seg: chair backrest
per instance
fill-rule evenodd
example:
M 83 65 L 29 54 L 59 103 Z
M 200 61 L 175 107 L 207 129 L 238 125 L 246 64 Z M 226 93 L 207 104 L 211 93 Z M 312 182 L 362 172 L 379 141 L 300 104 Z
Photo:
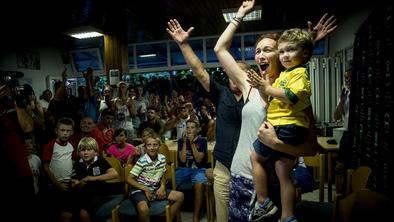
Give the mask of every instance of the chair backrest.
M 128 181 L 126 181 L 130 173 L 130 172 L 134 165 L 130 164 L 129 164 L 125 166 L 124 171 L 124 177 L 125 179 L 124 192 L 127 196 L 130 190 L 129 184 L 126 182 Z
M 165 178 L 168 184 L 170 181 L 171 185 L 171 189 L 176 190 L 175 172 L 175 164 L 173 163 L 167 163 L 166 165 L 166 169 Z
M 391 214 L 393 210 L 393 202 L 387 197 L 382 194 L 366 189 L 362 188 L 354 192 L 349 195 L 345 198 L 341 200 L 338 206 L 338 214 L 336 219 L 335 217 L 335 221 L 343 222 L 360 221 L 384 221 L 390 218 Z
M 365 199 L 364 196 L 377 196 L 369 192 L 364 191 L 360 192 L 358 191 L 365 190 L 370 175 L 372 171 L 370 167 L 366 166 L 360 166 L 354 170 L 349 169 L 347 172 L 347 182 L 346 195 L 341 194 L 337 193 L 335 198 L 333 208 L 333 221 L 353 221 L 351 218 L 353 213 L 352 212 L 356 201 L 361 201 L 360 203 L 364 204 Z
M 326 166 L 327 154 L 317 153 L 316 155 L 311 157 L 307 156 L 303 157 L 305 165 L 312 168 L 313 174 L 314 179 L 318 181 L 319 183 L 319 201 L 322 202 L 324 201 L 324 187 L 326 175 Z
M 113 183 L 124 182 L 125 180 L 124 173 L 124 169 L 121 165 L 119 160 L 116 158 L 112 156 L 105 156 L 104 159 L 117 171 L 119 176 L 118 177 L 111 180 L 108 180 L 107 183 Z
M 348 170 L 347 185 L 347 194 L 349 194 L 355 191 L 357 191 L 363 188 L 366 188 L 369 177 L 372 171 L 370 167 L 366 166 L 359 166 L 357 169 L 353 170 Z
M 169 149 L 167 145 L 163 143 L 160 145 L 159 152 L 159 153 L 165 156 L 166 158 L 166 162 L 167 164 L 170 163 L 172 158 L 171 158 Z

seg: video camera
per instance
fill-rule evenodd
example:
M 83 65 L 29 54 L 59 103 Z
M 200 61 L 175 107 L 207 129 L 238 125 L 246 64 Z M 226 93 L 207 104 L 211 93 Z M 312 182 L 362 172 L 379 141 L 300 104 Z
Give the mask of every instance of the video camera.
M 24 76 L 25 75 L 21 72 L 17 71 L 0 71 L 0 85 L 11 84 L 13 86 L 17 86 L 18 84 L 17 78 L 20 78 Z
M 1 97 L 1 102 L 5 104 L 11 104 L 13 99 L 19 108 L 25 108 L 34 96 L 34 92 L 31 86 L 27 84 L 21 85 L 19 85 L 17 78 L 21 78 L 25 75 L 21 72 L 15 71 L 0 71 L 0 75 Z M 11 88 L 11 89 L 10 93 L 2 92 L 6 90 L 7 89 L 5 88 Z

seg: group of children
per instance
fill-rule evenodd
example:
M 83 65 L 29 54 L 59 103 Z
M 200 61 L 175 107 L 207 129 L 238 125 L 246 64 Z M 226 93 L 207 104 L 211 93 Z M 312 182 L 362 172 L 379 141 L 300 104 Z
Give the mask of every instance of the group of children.
M 76 217 L 81 221 L 99 220 L 95 216 L 100 207 L 108 200 L 108 196 L 111 192 L 111 188 L 106 181 L 119 177 L 118 172 L 100 155 L 98 142 L 93 137 L 82 137 L 78 144 L 71 144 L 70 138 L 74 131 L 74 121 L 70 118 L 59 118 L 55 130 L 56 138 L 44 146 L 42 158 L 43 168 L 48 184 L 45 190 L 48 198 L 48 206 L 52 207 L 60 213 L 61 221 L 73 221 Z M 126 182 L 132 187 L 129 197 L 135 205 L 139 215 L 140 221 L 149 221 L 149 203 L 153 201 L 167 199 L 172 202 L 171 213 L 172 218 L 178 212 L 184 197 L 182 192 L 167 189 L 164 178 L 166 168 L 168 153 L 160 154 L 161 138 L 152 130 L 147 129 L 143 131 L 143 146 L 135 147 L 127 142 L 127 132 L 121 128 L 114 131 L 114 140 L 112 145 L 107 148 L 105 155 L 110 155 L 116 157 L 122 166 L 133 165 Z M 207 149 L 207 139 L 198 136 L 199 123 L 191 120 L 187 124 L 187 129 L 183 138 L 179 140 L 179 167 L 176 171 L 176 177 L 177 185 L 189 180 L 195 185 L 203 189 L 202 184 L 206 183 L 205 168 Z M 29 160 L 30 165 L 37 181 L 40 175 L 40 169 L 41 161 L 39 157 L 33 154 L 33 137 L 25 137 L 25 144 L 30 149 Z M 38 183 L 36 183 L 36 193 L 38 193 Z M 200 210 L 202 201 L 198 201 Z M 200 217 L 197 211 L 196 220 Z M 51 216 L 60 217 L 59 214 Z M 197 193 L 202 195 L 202 190 Z

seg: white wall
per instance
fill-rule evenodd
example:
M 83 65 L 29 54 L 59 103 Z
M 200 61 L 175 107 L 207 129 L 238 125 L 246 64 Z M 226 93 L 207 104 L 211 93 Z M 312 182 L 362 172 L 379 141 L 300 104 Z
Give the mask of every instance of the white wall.
M 34 52 L 38 52 L 40 57 L 40 70 L 26 69 L 17 67 L 17 52 L 12 50 L 4 51 L 3 50 L 0 56 L 0 70 L 5 71 L 19 71 L 24 73 L 24 77 L 18 81 L 21 83 L 31 83 L 34 90 L 37 96 L 41 95 L 42 91 L 46 89 L 46 76 L 56 76 L 60 77 L 63 70 L 67 67 L 68 69 L 68 73 L 72 74 L 72 70 L 71 65 L 67 65 L 63 64 L 62 57 L 62 52 L 58 49 L 52 47 L 46 46 L 40 45 L 42 46 L 36 46 L 28 47 L 21 50 L 24 50 Z
M 342 18 L 338 18 L 337 21 L 338 26 L 336 30 L 329 36 L 329 55 L 334 57 L 335 53 L 343 49 L 346 49 L 353 46 L 354 42 L 355 34 L 365 20 L 371 12 L 372 8 L 367 6 L 361 6 L 353 11 L 349 12 L 349 14 Z

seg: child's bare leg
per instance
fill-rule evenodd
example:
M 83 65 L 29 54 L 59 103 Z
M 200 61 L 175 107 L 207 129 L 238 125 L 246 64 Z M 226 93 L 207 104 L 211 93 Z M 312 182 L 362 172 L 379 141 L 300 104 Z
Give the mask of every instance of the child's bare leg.
M 147 203 L 148 202 L 142 201 L 140 201 L 137 205 L 138 217 L 140 222 L 149 222 L 150 219 L 149 214 L 149 207 Z
M 295 163 L 295 161 L 283 157 L 278 159 L 275 163 L 275 168 L 280 184 L 280 192 L 282 208 L 282 212 L 281 219 L 284 219 L 290 216 L 294 215 L 295 190 L 293 182 L 291 178 L 291 173 Z
M 171 217 L 171 221 L 173 221 L 174 217 L 175 217 L 180 213 L 179 210 L 182 204 L 184 199 L 184 195 L 182 192 L 178 191 L 171 191 L 168 197 L 168 201 L 169 200 L 173 202 L 170 209 Z
M 263 160 L 264 160 L 262 156 L 258 154 L 253 150 L 250 157 L 251 158 L 252 166 L 253 180 L 257 197 L 257 200 L 260 204 L 264 202 L 267 197 L 267 176 L 266 171 L 263 166 Z
M 195 193 L 194 209 L 193 220 L 194 222 L 199 221 L 199 213 L 201 208 L 203 196 L 204 186 L 205 185 L 201 183 L 197 183 L 194 185 Z

